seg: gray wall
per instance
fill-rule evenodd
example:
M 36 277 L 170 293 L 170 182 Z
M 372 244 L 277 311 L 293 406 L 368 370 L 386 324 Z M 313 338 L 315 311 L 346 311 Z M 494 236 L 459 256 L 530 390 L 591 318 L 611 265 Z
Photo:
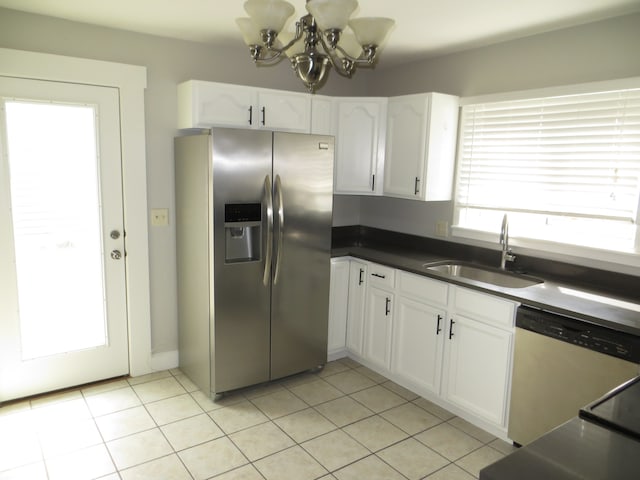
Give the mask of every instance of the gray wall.
M 146 131 L 148 198 L 150 208 L 170 208 L 170 227 L 149 227 L 151 286 L 152 346 L 154 353 L 177 350 L 177 328 L 174 207 L 173 137 L 176 131 L 176 84 L 191 78 L 297 91 L 304 90 L 286 65 L 258 69 L 252 64 L 240 39 L 232 45 L 211 46 L 150 36 L 0 9 L 0 47 L 59 54 L 147 66 L 149 84 L 146 93 Z M 321 93 L 329 95 L 393 95 L 430 91 L 470 95 L 640 75 L 640 56 L 637 51 L 640 40 L 640 14 L 619 18 L 432 59 L 414 65 L 384 69 L 384 62 L 374 71 L 361 71 L 350 82 L 333 75 Z M 424 203 L 383 198 L 335 196 L 334 225 L 362 224 L 433 237 L 436 220 L 450 218 L 451 202 Z
M 240 36 L 233 45 L 212 46 L 105 28 L 9 10 L 0 8 L 0 47 L 135 64 L 147 67 L 148 86 L 145 95 L 148 208 L 170 208 L 170 227 L 149 227 L 152 340 L 152 348 L 155 353 L 177 350 L 177 324 L 174 209 L 173 139 L 175 135 L 177 118 L 176 85 L 189 78 L 304 92 L 302 84 L 295 77 L 286 63 L 270 68 L 255 68 Z M 367 72 L 351 82 L 332 76 L 322 92 L 331 95 L 356 95 L 366 89 Z
M 470 96 L 630 77 L 640 76 L 640 14 L 634 14 L 585 25 L 547 33 L 427 60 L 421 63 L 393 69 L 379 69 L 369 84 L 369 95 L 389 96 L 434 91 L 463 96 Z M 354 204 L 358 205 L 360 224 L 434 238 L 436 222 L 440 220 L 452 221 L 453 202 L 428 202 L 363 196 L 355 199 L 341 201 L 345 207 Z M 639 269 L 593 262 L 586 259 L 585 263 L 613 270 L 640 275 Z M 545 256 L 545 252 L 528 252 Z M 580 263 L 581 259 L 574 259 L 574 263 Z

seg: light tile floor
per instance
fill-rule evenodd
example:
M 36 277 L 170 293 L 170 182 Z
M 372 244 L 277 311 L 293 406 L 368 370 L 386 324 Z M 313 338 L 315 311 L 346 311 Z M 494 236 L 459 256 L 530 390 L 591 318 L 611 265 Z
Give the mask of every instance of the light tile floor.
M 0 406 L 0 480 L 80 480 L 91 479 L 114 480 L 309 480 L 313 479 L 364 480 L 466 480 L 477 478 L 480 469 L 509 453 L 513 447 L 353 361 L 346 358 L 327 364 L 321 372 L 301 374 L 281 381 L 241 390 L 214 403 L 177 369 L 129 379 L 119 379 Z

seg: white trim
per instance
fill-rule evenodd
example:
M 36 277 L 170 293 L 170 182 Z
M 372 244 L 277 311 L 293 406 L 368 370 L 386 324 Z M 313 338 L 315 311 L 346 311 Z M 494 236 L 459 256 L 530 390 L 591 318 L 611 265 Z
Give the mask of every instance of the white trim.
M 527 238 L 509 237 L 509 245 L 516 255 L 521 254 L 570 263 L 616 271 L 636 275 L 640 266 L 640 256 L 634 253 L 626 253 L 581 246 Z M 454 225 L 451 229 L 451 240 L 472 245 L 499 250 L 500 246 L 498 242 L 499 232 L 493 233 L 459 227 Z
M 127 297 L 129 332 L 129 359 L 130 373 L 133 377 L 152 372 L 150 305 L 148 226 L 147 219 L 147 193 L 144 106 L 144 90 L 146 86 L 146 67 L 40 53 L 0 48 L 0 75 L 15 77 L 115 87 L 120 91 L 121 139 L 123 170 L 124 220 L 127 237 Z
M 179 364 L 179 354 L 178 350 L 156 353 L 152 354 L 150 364 L 152 370 L 157 371 L 170 370 L 168 369 L 178 368 Z
M 640 85 L 640 77 L 629 77 L 620 79 L 558 86 L 527 90 L 515 91 L 460 98 L 460 106 L 486 103 L 532 99 L 538 98 L 582 94 L 596 92 L 602 92 L 612 90 L 618 90 L 638 88 Z

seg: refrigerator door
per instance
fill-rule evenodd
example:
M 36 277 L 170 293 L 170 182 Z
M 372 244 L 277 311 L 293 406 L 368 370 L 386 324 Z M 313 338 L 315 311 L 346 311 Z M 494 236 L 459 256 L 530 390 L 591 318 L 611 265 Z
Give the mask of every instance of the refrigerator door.
M 212 129 L 212 144 L 213 186 L 212 192 L 214 245 L 214 316 L 212 324 L 212 391 L 218 393 L 269 380 L 270 328 L 270 290 L 268 256 L 267 236 L 269 231 L 267 207 L 270 203 L 272 166 L 272 133 L 235 129 Z M 265 282 L 265 266 L 267 271 Z
M 334 141 L 333 137 L 274 132 L 274 250 L 271 319 L 271 379 L 280 378 L 325 364 L 327 359 L 327 341 L 333 189 L 333 173 Z

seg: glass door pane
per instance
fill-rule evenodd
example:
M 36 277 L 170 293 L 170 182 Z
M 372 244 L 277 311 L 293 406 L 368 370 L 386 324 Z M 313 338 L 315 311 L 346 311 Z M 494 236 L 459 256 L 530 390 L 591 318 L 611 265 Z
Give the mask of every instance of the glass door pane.
M 96 129 L 97 108 L 93 106 L 19 101 L 6 101 L 7 144 L 10 175 L 11 208 L 15 249 L 21 341 L 23 360 L 97 347 L 107 344 L 107 337 L 99 181 L 99 160 Z

